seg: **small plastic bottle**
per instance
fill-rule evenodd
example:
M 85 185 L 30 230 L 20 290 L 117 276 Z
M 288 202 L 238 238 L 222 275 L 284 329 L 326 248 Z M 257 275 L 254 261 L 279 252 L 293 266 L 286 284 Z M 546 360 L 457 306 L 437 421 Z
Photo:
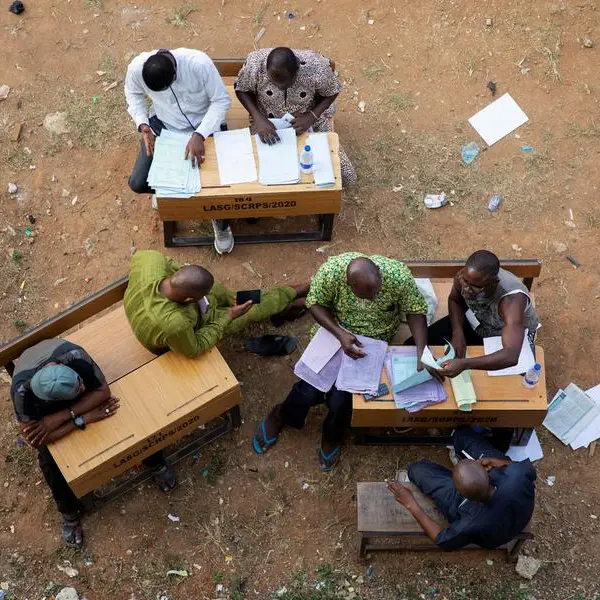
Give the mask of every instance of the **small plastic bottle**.
M 488 208 L 490 212 L 495 212 L 499 207 L 502 201 L 502 197 L 499 195 L 493 195 L 489 202 Z
M 310 145 L 305 145 L 300 157 L 300 167 L 303 174 L 308 174 L 312 173 L 313 165 L 313 154 Z
M 538 384 L 541 374 L 541 364 L 537 363 L 527 371 L 523 377 L 523 383 L 525 387 L 529 388 L 533 388 Z

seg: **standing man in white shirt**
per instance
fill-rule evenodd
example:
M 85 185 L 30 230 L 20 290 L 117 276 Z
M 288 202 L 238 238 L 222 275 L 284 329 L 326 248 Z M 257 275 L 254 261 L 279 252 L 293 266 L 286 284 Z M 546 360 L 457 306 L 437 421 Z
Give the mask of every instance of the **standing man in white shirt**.
M 207 137 L 220 130 L 231 102 L 229 95 L 213 62 L 205 53 L 193 49 L 179 48 L 172 50 L 163 49 L 142 53 L 133 59 L 128 68 L 125 83 L 125 93 L 129 113 L 142 136 L 140 152 L 129 180 L 129 186 L 136 193 L 153 193 L 147 182 L 148 173 L 151 165 L 155 139 L 163 128 L 178 132 L 191 134 L 184 157 L 199 165 L 204 161 L 205 150 L 204 143 Z M 215 249 L 220 254 L 232 252 L 234 239 L 227 221 L 212 221 L 215 237 Z M 147 107 L 147 98 L 151 99 L 151 107 Z

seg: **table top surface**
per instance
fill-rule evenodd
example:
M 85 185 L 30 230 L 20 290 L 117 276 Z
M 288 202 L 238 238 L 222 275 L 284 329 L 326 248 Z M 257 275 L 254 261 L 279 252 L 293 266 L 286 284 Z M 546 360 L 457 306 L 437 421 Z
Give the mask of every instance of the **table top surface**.
M 472 381 L 478 401 L 472 406 L 472 413 L 479 411 L 509 411 L 517 409 L 522 410 L 546 410 L 547 402 L 544 355 L 544 351 L 540 346 L 536 346 L 536 359 L 542 366 L 541 378 L 537 386 L 532 389 L 524 387 L 521 375 L 507 376 L 488 376 L 487 371 L 471 370 Z M 396 410 L 391 392 L 375 401 L 365 401 L 361 394 L 353 394 L 353 410 L 386 411 L 392 409 Z M 432 415 L 438 412 L 458 409 L 450 381 L 447 377 L 443 384 L 447 395 L 447 400 L 422 410 L 419 414 L 425 413 Z M 484 355 L 483 346 L 470 346 L 467 351 L 470 358 Z M 382 371 L 381 382 L 386 383 L 391 390 L 391 385 L 385 367 Z M 435 357 L 443 356 L 443 347 L 431 347 Z
M 238 385 L 237 380 L 218 351 L 214 348 L 194 359 L 190 359 L 169 351 L 110 384 L 112 394 L 120 399 L 120 410 L 113 416 L 87 426 L 85 431 L 73 433 L 50 445 L 51 452 L 68 482 L 98 466 L 142 440 L 177 423 L 180 419 Z
M 268 186 L 253 182 L 228 185 L 221 185 L 218 168 L 214 138 L 210 136 L 205 142 L 205 159 L 200 168 L 202 190 L 193 198 L 213 198 L 221 196 L 250 196 L 278 194 L 289 192 L 295 194 L 317 192 L 321 193 L 331 191 L 340 193 L 342 188 L 341 177 L 341 170 L 339 156 L 339 139 L 337 134 L 330 131 L 327 135 L 329 143 L 335 177 L 335 183 L 332 187 L 322 188 L 315 186 L 312 174 L 302 176 L 299 183 L 287 185 L 276 185 Z M 298 151 L 299 153 L 309 134 L 303 134 L 297 138 Z M 253 147 L 257 171 L 259 167 L 259 161 L 255 142 L 253 139 Z M 163 198 L 162 201 L 168 201 L 170 198 Z

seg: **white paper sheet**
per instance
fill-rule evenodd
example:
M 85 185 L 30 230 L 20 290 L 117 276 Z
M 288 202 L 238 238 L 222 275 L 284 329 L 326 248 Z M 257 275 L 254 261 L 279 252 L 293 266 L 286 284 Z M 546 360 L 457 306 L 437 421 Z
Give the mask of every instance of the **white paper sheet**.
M 526 328 L 523 343 L 517 365 L 499 370 L 491 371 L 487 371 L 488 376 L 502 376 L 522 374 L 535 365 L 535 358 L 531 349 L 528 338 L 528 331 Z M 501 336 L 494 336 L 483 339 L 484 345 L 484 354 L 488 355 L 498 351 L 503 348 Z
M 468 121 L 489 146 L 491 146 L 529 120 L 527 116 L 514 100 L 510 94 L 506 93 L 473 116 Z
M 318 374 L 316 373 L 300 360 L 296 364 L 294 370 L 295 375 L 325 393 L 331 389 L 335 382 L 339 372 L 342 360 L 343 352 L 340 348 Z
M 280 185 L 296 183 L 300 180 L 300 170 L 297 149 L 297 143 L 295 131 L 292 129 L 283 129 L 277 131 L 281 142 L 271 145 L 262 142 L 258 135 L 255 136 L 259 160 L 259 183 L 266 185 Z
M 511 460 L 518 462 L 528 459 L 532 462 L 542 459 L 544 455 L 539 439 L 535 430 L 532 433 L 528 442 L 525 446 L 511 446 L 506 453 Z
M 335 185 L 335 179 L 331 156 L 331 152 L 327 135 L 325 132 L 318 134 L 313 134 L 308 137 L 307 142 L 310 146 L 313 153 L 313 170 L 314 182 L 317 187 L 329 187 Z
M 571 447 L 575 450 L 583 447 L 587 448 L 590 443 L 600 438 L 600 415 L 592 420 L 571 443 Z M 586 394 L 593 400 L 596 405 L 600 408 L 600 384 L 586 390 Z
M 357 338 L 362 344 L 362 349 L 365 353 L 364 357 L 357 359 L 353 359 L 345 354 L 342 357 L 342 361 L 338 376 L 336 380 L 336 386 L 338 389 L 355 393 L 366 393 L 375 394 L 378 388 L 381 377 L 385 356 L 388 346 L 386 342 L 358 335 Z
M 322 327 L 320 327 L 306 348 L 300 359 L 306 366 L 316 373 L 319 373 L 341 347 L 339 340 L 331 333 Z
M 252 142 L 249 128 L 235 130 L 215 132 L 214 138 L 220 181 L 222 185 L 229 185 L 257 181 L 257 175 Z

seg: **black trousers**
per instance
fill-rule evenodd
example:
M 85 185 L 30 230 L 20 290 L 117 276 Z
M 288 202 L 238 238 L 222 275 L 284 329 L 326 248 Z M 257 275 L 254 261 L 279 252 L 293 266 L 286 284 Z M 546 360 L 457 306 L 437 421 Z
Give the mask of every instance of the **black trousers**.
M 410 465 L 408 469 L 409 479 L 426 495 L 432 498 L 438 508 L 450 523 L 459 517 L 458 509 L 464 498 L 458 494 L 452 479 L 452 471 L 445 467 L 427 460 L 422 460 Z M 482 457 L 488 457 L 504 459 L 509 459 L 482 435 L 469 428 L 462 428 L 455 431 L 453 435 L 453 443 L 457 457 L 462 460 L 466 458 L 462 453 L 463 449 L 476 460 Z
M 80 502 L 71 489 L 51 454 L 48 448 L 45 446 L 38 449 L 38 462 L 47 484 L 51 491 L 59 512 L 66 515 L 73 515 L 81 510 Z M 145 466 L 152 470 L 160 468 L 165 462 L 165 458 L 162 450 L 152 455 L 142 461 Z
M 428 345 L 441 346 L 445 345 L 446 341 L 451 341 L 452 335 L 452 327 L 450 317 L 446 316 L 429 326 L 427 330 L 428 340 Z M 483 345 L 483 340 L 471 327 L 466 318 L 463 325 L 463 331 L 467 346 L 472 345 L 478 346 Z M 412 337 L 403 344 L 406 345 L 415 345 Z
M 339 390 L 335 386 L 325 394 L 305 381 L 301 380 L 295 383 L 282 406 L 281 413 L 285 425 L 299 429 L 303 427 L 310 408 L 325 403 L 328 408 L 328 413 L 323 424 L 323 442 L 336 446 L 342 443 L 347 428 L 350 423 L 352 411 L 352 394 L 348 392 Z

